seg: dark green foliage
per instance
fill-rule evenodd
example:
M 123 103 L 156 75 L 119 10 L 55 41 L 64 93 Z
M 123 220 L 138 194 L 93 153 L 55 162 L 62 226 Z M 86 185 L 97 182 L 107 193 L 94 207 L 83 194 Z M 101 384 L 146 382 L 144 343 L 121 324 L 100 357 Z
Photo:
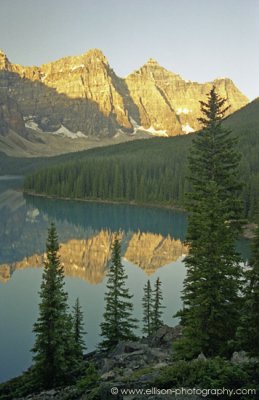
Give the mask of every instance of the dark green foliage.
M 63 268 L 61 267 L 58 253 L 59 247 L 55 225 L 51 224 L 46 245 L 47 257 L 44 268 L 40 293 L 39 316 L 37 321 L 34 325 L 33 331 L 35 332 L 35 343 L 32 350 L 34 354 L 33 359 L 32 375 L 39 388 L 48 388 L 58 386 L 69 382 L 69 373 L 74 370 L 77 364 L 77 359 L 75 353 L 75 346 L 72 317 L 68 314 L 67 295 L 64 289 L 64 277 Z
M 179 361 L 161 371 L 159 376 L 154 383 L 157 387 L 164 388 L 183 388 L 196 388 L 203 389 L 203 392 L 199 394 L 203 397 L 207 394 L 206 398 L 211 398 L 230 399 L 226 392 L 217 396 L 209 395 L 205 390 L 212 389 L 221 389 L 225 388 L 234 390 L 239 388 L 248 389 L 259 389 L 259 363 L 252 363 L 239 365 L 235 365 L 228 361 L 227 361 L 218 357 L 214 359 L 186 361 Z M 256 399 L 256 394 L 251 394 L 248 396 L 238 397 L 243 400 L 252 399 Z
M 162 318 L 162 314 L 163 314 L 162 310 L 164 307 L 162 304 L 163 299 L 161 286 L 161 282 L 158 276 L 155 283 L 155 287 L 153 293 L 152 309 L 151 318 L 151 329 L 152 333 L 156 332 L 163 324 Z
M 162 309 L 165 308 L 162 304 L 163 299 L 160 278 L 159 280 L 159 276 L 156 280 L 154 290 L 151 289 L 150 281 L 148 280 L 144 288 L 144 295 L 142 300 L 143 310 L 143 330 L 142 328 L 143 333 L 149 336 L 156 332 L 163 324 L 162 315 L 163 314 Z
M 190 213 L 187 239 L 189 246 L 189 255 L 184 259 L 187 270 L 182 297 L 184 309 L 177 314 L 182 318 L 183 336 L 175 345 L 179 357 L 192 359 L 202 351 L 206 356 L 227 355 L 232 350 L 227 343 L 234 337 L 239 318 L 239 294 L 241 272 L 239 264 L 240 258 L 235 249 L 235 241 L 240 231 L 241 225 L 240 221 L 242 207 L 239 199 L 240 185 L 238 177 L 238 166 L 240 157 L 235 150 L 235 141 L 227 130 L 222 127 L 221 121 L 224 114 L 224 100 L 219 97 L 213 88 L 209 94 L 207 103 L 201 103 L 201 108 L 204 116 L 201 120 L 204 125 L 204 130 L 194 139 L 189 163 L 190 179 L 192 186 L 192 191 L 188 194 L 187 207 Z
M 180 181 L 183 173 L 180 168 L 184 170 L 184 166 L 180 160 L 185 158 L 183 156 L 168 160 L 168 164 L 152 155 L 152 165 L 149 158 L 131 155 L 124 158 L 120 156 L 106 157 L 99 159 L 89 159 L 52 168 L 45 169 L 27 177 L 24 186 L 25 190 L 56 196 L 63 197 L 84 199 L 103 200 L 132 201 L 142 203 L 151 203 L 178 204 L 183 197 L 184 183 Z M 175 164 L 179 161 L 179 165 Z
M 73 329 L 75 344 L 75 352 L 78 359 L 78 360 L 83 359 L 83 351 L 87 349 L 86 348 L 85 342 L 82 335 L 86 334 L 85 329 L 84 331 L 83 314 L 80 304 L 79 305 L 79 300 L 77 297 L 75 305 L 73 308 L 74 313 L 73 314 Z
M 56 157 L 51 157 L 47 160 L 32 160 L 11 159 L 6 156 L 2 159 L 0 153 L 0 168 L 8 164 L 15 163 L 14 173 L 16 173 L 18 164 L 20 173 L 30 170 L 34 173 L 25 179 L 25 190 L 62 197 L 123 201 L 130 201 L 142 203 L 163 204 L 184 206 L 184 193 L 190 190 L 190 183 L 185 179 L 187 172 L 187 156 L 192 141 L 196 134 L 189 135 L 166 138 L 159 138 L 140 140 Z M 239 138 L 236 148 L 243 154 L 239 169 L 241 180 L 245 182 L 242 192 L 242 197 L 246 217 L 253 217 L 259 197 L 259 98 L 245 107 L 226 118 L 223 122 L 223 126 L 233 130 L 231 137 Z M 44 165 L 49 167 L 35 173 L 36 168 Z M 26 169 L 22 166 L 25 162 L 30 163 Z
M 247 283 L 244 292 L 244 304 L 242 312 L 241 320 L 241 324 L 238 330 L 237 334 L 239 343 L 241 348 L 249 353 L 250 356 L 259 357 L 259 225 L 256 230 L 255 236 L 253 240 L 252 249 L 252 257 L 250 262 L 249 269 L 245 273 L 246 281 Z
M 39 388 L 37 386 L 33 380 L 31 375 L 30 370 L 28 370 L 22 375 L 18 377 L 12 379 L 6 382 L 0 384 L 0 400 L 11 400 L 25 396 L 26 396 L 33 392 L 37 392 Z
M 116 237 L 113 244 L 111 265 L 107 275 L 108 276 L 107 285 L 107 291 L 105 295 L 105 300 L 106 302 L 104 316 L 104 322 L 101 323 L 101 334 L 104 338 L 100 345 L 101 348 L 105 350 L 109 350 L 115 347 L 120 340 L 135 340 L 135 336 L 132 330 L 137 327 L 136 324 L 137 320 L 132 317 L 133 306 L 131 302 L 132 295 L 129 294 L 129 290 L 125 287 L 127 276 L 121 262 L 121 247 L 118 238 Z
M 94 364 L 90 363 L 85 369 L 85 372 L 80 380 L 77 381 L 76 385 L 79 391 L 85 392 L 85 390 L 87 390 L 91 389 L 96 386 L 98 386 L 98 384 L 100 377 L 99 377 Z
M 144 295 L 142 300 L 143 310 L 143 327 L 142 332 L 148 336 L 150 336 L 152 332 L 151 322 L 152 310 L 152 291 L 150 281 L 149 279 L 144 287 Z

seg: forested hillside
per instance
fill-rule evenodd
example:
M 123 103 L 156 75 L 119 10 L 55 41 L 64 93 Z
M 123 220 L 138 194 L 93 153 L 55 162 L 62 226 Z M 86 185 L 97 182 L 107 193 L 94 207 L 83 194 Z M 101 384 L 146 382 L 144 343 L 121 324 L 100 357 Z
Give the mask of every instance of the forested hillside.
M 27 176 L 24 183 L 24 191 L 63 197 L 98 200 L 130 201 L 134 202 L 178 206 L 184 206 L 184 193 L 188 188 L 189 183 L 186 179 L 188 154 L 191 142 L 195 134 L 168 138 L 158 138 L 150 140 L 142 140 L 79 153 L 77 158 L 65 163 L 45 168 Z M 240 176 L 244 183 L 243 192 L 244 209 L 247 217 L 253 217 L 259 196 L 259 98 L 247 106 L 233 114 L 224 121 L 225 127 L 232 129 L 233 135 L 238 137 L 238 149 L 242 156 L 240 167 Z

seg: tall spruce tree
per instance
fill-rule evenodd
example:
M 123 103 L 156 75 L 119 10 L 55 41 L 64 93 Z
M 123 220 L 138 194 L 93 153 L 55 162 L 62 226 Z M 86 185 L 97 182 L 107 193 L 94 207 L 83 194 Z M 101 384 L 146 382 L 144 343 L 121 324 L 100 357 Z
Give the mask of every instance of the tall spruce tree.
M 153 333 L 157 331 L 163 324 L 163 322 L 162 317 L 163 313 L 162 309 L 165 308 L 162 304 L 163 299 L 161 286 L 161 282 L 158 276 L 155 283 L 155 287 L 153 293 L 152 309 L 151 318 L 151 332 Z
M 73 308 L 73 329 L 75 344 L 75 352 L 78 359 L 78 360 L 82 360 L 83 358 L 83 351 L 87 349 L 86 348 L 85 342 L 82 335 L 86 334 L 86 331 L 84 330 L 83 315 L 79 301 L 78 297 Z
M 116 237 L 113 244 L 111 265 L 108 274 L 107 287 L 107 291 L 105 295 L 105 299 L 106 303 L 104 315 L 104 322 L 101 323 L 101 334 L 104 338 L 99 347 L 104 350 L 109 350 L 115 347 L 120 340 L 135 340 L 136 338 L 132 330 L 137 327 L 137 320 L 132 317 L 133 305 L 131 301 L 130 301 L 133 295 L 129 294 L 129 290 L 125 287 L 127 276 L 124 270 L 124 268 L 121 262 L 121 246 L 117 237 Z
M 68 375 L 70 370 L 74 368 L 75 364 L 74 351 L 74 346 L 71 317 L 68 312 L 67 300 L 68 296 L 64 289 L 64 277 L 63 268 L 61 267 L 58 253 L 59 247 L 56 229 L 52 223 L 48 231 L 48 236 L 46 245 L 47 255 L 47 259 L 44 264 L 44 269 L 42 279 L 41 288 L 39 293 L 41 300 L 39 307 L 39 316 L 34 326 L 33 330 L 36 336 L 34 346 L 32 350 L 34 354 L 33 358 L 32 375 L 39 388 L 49 388 L 61 385 L 68 382 Z
M 237 333 L 238 340 L 242 349 L 248 352 L 250 356 L 259 357 L 259 225 L 258 225 L 252 245 L 252 255 L 250 263 L 249 268 L 245 273 L 246 280 L 247 284 L 244 291 L 244 304 L 241 319 L 241 323 Z M 256 219 L 259 221 L 259 218 Z
M 142 300 L 143 310 L 143 327 L 142 332 L 148 336 L 150 336 L 152 332 L 152 325 L 151 327 L 152 319 L 152 291 L 150 281 L 149 279 L 144 287 L 144 295 Z
M 182 294 L 183 308 L 177 315 L 181 317 L 181 321 L 183 328 L 183 337 L 174 344 L 178 357 L 192 358 L 202 352 L 207 356 L 221 355 L 226 356 L 230 350 L 229 342 L 234 337 L 239 317 L 239 301 L 238 294 L 240 286 L 240 257 L 235 248 L 235 241 L 241 229 L 242 204 L 238 197 L 241 188 L 238 169 L 240 157 L 235 148 L 236 140 L 231 136 L 231 132 L 223 128 L 221 122 L 226 111 L 225 100 L 218 95 L 213 87 L 209 93 L 207 102 L 200 102 L 203 116 L 200 120 L 204 128 L 194 139 L 189 160 L 190 180 L 192 187 L 192 191 L 188 193 L 187 206 L 189 213 L 189 222 L 187 236 L 187 242 L 189 246 L 189 253 L 185 260 L 187 271 Z

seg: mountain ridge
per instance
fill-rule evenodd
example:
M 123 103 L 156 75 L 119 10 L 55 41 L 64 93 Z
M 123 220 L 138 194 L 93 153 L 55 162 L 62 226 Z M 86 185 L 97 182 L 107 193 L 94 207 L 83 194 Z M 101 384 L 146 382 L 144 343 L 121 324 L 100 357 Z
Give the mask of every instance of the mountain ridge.
M 155 59 L 150 59 L 142 66 L 124 78 L 119 77 L 114 71 L 102 51 L 98 49 L 92 49 L 78 56 L 68 56 L 40 66 L 22 66 L 18 64 L 11 63 L 5 53 L 0 50 L 0 95 L 4 100 L 0 106 L 0 135 L 5 137 L 3 150 L 8 154 L 13 155 L 8 146 L 12 148 L 14 141 L 13 136 L 8 142 L 8 133 L 13 132 L 33 143 L 40 141 L 50 147 L 51 136 L 55 135 L 70 138 L 70 144 L 73 152 L 72 140 L 82 139 L 79 148 L 87 148 L 88 138 L 102 140 L 121 136 L 122 140 L 127 140 L 133 135 L 137 138 L 140 132 L 144 133 L 148 136 L 156 135 L 161 136 L 172 136 L 191 133 L 201 128 L 197 119 L 200 115 L 200 100 L 206 100 L 206 95 L 214 84 L 220 96 L 226 97 L 226 103 L 232 107 L 230 113 L 248 104 L 248 99 L 236 87 L 231 79 L 219 78 L 211 82 L 201 83 L 186 81 L 179 75 L 164 68 Z M 16 104 L 16 114 L 19 113 L 23 120 L 19 127 L 12 127 L 12 112 L 4 113 L 11 101 Z M 63 144 L 63 151 L 69 152 L 69 144 Z M 24 140 L 22 145 L 26 148 L 27 144 Z M 60 140 L 60 151 L 62 148 L 62 140 Z M 28 156 L 32 152 L 28 149 Z

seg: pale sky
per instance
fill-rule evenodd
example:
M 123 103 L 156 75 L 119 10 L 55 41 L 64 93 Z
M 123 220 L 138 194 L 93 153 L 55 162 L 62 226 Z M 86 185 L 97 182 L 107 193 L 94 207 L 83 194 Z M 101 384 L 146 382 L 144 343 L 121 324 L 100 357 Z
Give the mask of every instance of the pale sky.
M 210 81 L 218 77 L 230 77 L 238 88 L 252 100 L 259 95 L 259 0 L 0 0 L 0 47 L 7 55 L 11 62 L 26 65 L 38 65 L 55 60 L 68 55 L 79 55 L 94 47 L 102 50 L 116 74 L 122 77 L 137 69 L 150 58 L 155 58 L 163 67 L 181 75 L 184 79 L 200 82 Z

